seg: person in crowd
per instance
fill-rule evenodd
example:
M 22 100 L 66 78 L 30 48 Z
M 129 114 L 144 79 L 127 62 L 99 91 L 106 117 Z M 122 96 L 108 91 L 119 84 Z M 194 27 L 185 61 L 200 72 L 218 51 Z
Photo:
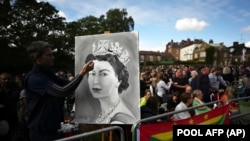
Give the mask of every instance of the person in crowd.
M 244 125 L 250 125 L 250 114 L 248 114 L 246 113 L 249 113 L 250 105 L 250 89 L 246 89 L 246 99 L 238 101 L 238 106 L 240 115 L 241 114 L 245 114 L 247 115 L 241 116 L 237 118 L 238 122 L 236 122 L 236 124 L 239 125 L 239 124 Z M 235 121 L 234 123 L 231 124 L 235 124 Z
M 223 93 L 220 98 L 220 99 L 223 103 L 223 105 L 229 104 L 228 103 L 230 100 L 235 98 L 234 94 L 235 88 L 232 86 L 228 86 Z
M 242 76 L 241 77 L 243 85 L 244 86 L 247 84 L 249 75 L 249 70 L 245 70 Z
M 147 88 L 148 90 L 148 87 L 146 83 L 146 73 L 145 72 L 141 72 L 140 75 L 140 98 L 144 96 L 144 93 Z
M 19 74 L 20 75 L 15 75 L 14 80 L 15 83 L 19 92 L 23 89 L 23 79 L 24 79 L 23 75 Z
M 220 99 L 223 103 L 223 105 L 229 104 L 229 109 L 230 113 L 234 113 L 238 112 L 239 108 L 238 110 L 238 102 L 236 101 L 230 101 L 235 98 L 236 98 L 235 95 L 235 88 L 232 86 L 228 86 L 225 90 L 225 91 L 220 97 Z
M 72 115 L 72 111 L 75 101 L 75 94 L 65 97 L 65 110 L 64 108 L 65 112 L 64 111 L 65 115 L 65 119 L 69 119 L 67 120 L 69 121 L 73 120 L 73 117 L 70 115 Z M 67 76 L 67 80 L 70 82 L 74 80 L 75 76 L 71 74 L 68 74 Z
M 202 99 L 205 103 L 210 102 L 211 102 L 210 98 L 210 94 L 209 90 L 210 86 L 210 81 L 208 76 L 210 72 L 210 67 L 208 66 L 202 66 L 200 72 L 197 77 L 195 77 L 192 81 L 191 86 L 193 90 L 198 89 L 202 91 L 203 95 L 203 99 Z
M 183 70 L 181 69 L 177 69 L 175 75 L 175 77 L 173 79 L 173 91 L 179 93 L 179 97 L 184 91 L 185 93 L 185 88 L 189 85 L 188 78 L 183 76 Z
M 63 70 L 59 70 L 56 74 L 58 76 L 64 79 L 67 79 L 67 76 Z
M 216 94 L 223 92 L 224 90 L 228 85 L 221 75 L 222 68 L 221 67 L 217 67 L 215 68 L 214 68 L 212 72 L 208 75 L 210 83 L 210 92 L 215 94 L 218 93 Z
M 148 85 L 150 86 L 152 90 L 152 94 L 155 95 L 156 94 L 155 90 L 157 77 L 157 73 L 156 69 L 153 68 L 151 71 L 150 76 L 149 75 L 150 79 L 149 77 L 151 83 Z
M 198 76 L 198 72 L 196 70 L 192 70 L 191 73 L 191 77 L 187 80 L 189 81 L 189 85 L 191 85 L 193 79 L 197 76 Z
M 129 77 L 129 73 L 126 64 L 125 60 L 121 61 L 118 55 L 113 53 L 108 50 L 104 53 L 99 54 L 98 49 L 95 53 L 93 50 L 93 54 L 89 54 L 86 59 L 86 61 L 93 60 L 95 64 L 95 66 L 93 70 L 89 72 L 88 76 L 88 80 L 89 88 L 91 95 L 100 102 L 101 111 L 96 120 L 95 119 L 96 123 L 111 124 L 130 124 L 136 122 L 135 116 L 126 104 L 120 97 L 120 94 L 125 94 L 121 92 L 126 90 L 129 86 L 129 82 L 128 81 Z
M 192 105 L 193 99 L 192 93 L 187 92 L 183 92 L 185 93 L 182 93 L 180 98 L 181 102 L 176 106 L 175 111 L 185 110 L 186 109 L 191 105 Z M 172 120 L 179 120 L 184 119 L 192 117 L 191 116 L 190 112 L 188 110 L 186 111 L 180 112 L 173 115 Z
M 3 76 L 5 75 L 0 74 L 0 139 L 4 141 L 4 140 L 8 141 L 9 140 L 8 136 L 9 128 L 8 118 L 7 111 L 8 99 L 6 94 L 7 90 L 4 83 L 6 82 L 3 82 L 7 80 L 8 79 Z
M 69 82 L 70 81 L 74 80 L 75 77 L 73 75 L 69 75 L 67 78 Z
M 17 84 L 19 92 L 19 99 L 17 103 L 17 114 L 19 125 L 18 131 L 19 131 L 17 135 L 18 135 L 18 140 L 21 140 L 30 141 L 29 136 L 29 131 L 26 125 L 27 114 L 26 103 L 25 93 L 24 84 L 23 85 L 24 81 L 25 74 L 19 74 L 15 76 L 15 83 Z
M 187 79 L 191 78 L 191 73 L 190 68 L 187 64 L 186 67 L 185 65 L 183 70 L 185 74 L 184 77 L 188 78 Z
M 168 95 L 168 97 L 170 97 L 170 93 L 169 91 L 171 87 L 172 83 L 173 82 L 165 83 L 164 78 L 164 74 L 162 72 L 158 72 L 157 74 L 156 87 L 157 96 L 159 100 L 159 105 L 163 104 L 164 102 L 163 97 L 164 95 Z
M 235 88 L 235 94 L 239 97 L 245 97 L 246 95 L 246 93 L 244 92 L 247 87 L 248 87 L 247 85 L 248 79 L 247 75 L 249 75 L 249 71 L 247 70 L 244 71 L 243 70 L 235 81 L 234 80 L 232 84 Z
M 52 47 L 48 42 L 42 41 L 35 41 L 27 46 L 27 51 L 28 55 L 34 63 L 32 70 L 28 72 L 25 78 L 24 82 L 25 92 L 27 103 L 27 108 L 29 112 L 29 118 L 27 122 L 27 126 L 29 130 L 30 140 L 33 141 L 51 141 L 63 137 L 58 133 L 58 129 L 60 129 L 60 123 L 64 121 L 64 98 L 72 93 L 78 86 L 86 73 L 93 69 L 94 65 L 93 61 L 91 60 L 84 64 L 82 68 L 73 81 L 69 82 L 68 80 L 58 77 L 52 68 L 54 64 L 54 58 L 53 54 Z
M 188 85 L 185 89 L 185 92 L 192 93 L 193 91 L 192 87 Z M 191 116 L 195 115 L 195 113 L 194 109 L 193 109 L 189 111 L 191 115 Z M 189 105 L 190 108 L 192 105 Z
M 5 90 L 5 94 L 7 98 L 7 104 L 6 109 L 7 107 L 7 120 L 9 124 L 9 133 L 8 131 L 9 140 L 18 140 L 20 136 L 20 125 L 18 121 L 17 110 L 19 98 L 20 89 L 13 79 L 13 75 L 11 73 L 7 72 L 2 72 L 0 76 L 1 78 L 2 84 Z
M 140 98 L 140 107 L 144 106 L 145 104 L 146 106 L 147 101 L 152 95 L 150 89 L 146 89 L 144 93 L 144 97 Z
M 150 117 L 155 116 L 157 115 L 159 111 L 158 110 L 158 98 L 156 96 L 153 96 L 149 97 L 149 98 L 146 104 L 147 105 L 142 106 L 141 109 L 141 119 L 147 118 Z M 146 123 L 154 123 L 158 121 L 156 120 L 150 120 L 152 121 L 143 122 Z
M 229 84 L 233 84 L 232 83 L 234 80 L 234 76 L 232 72 L 231 71 L 230 67 L 226 66 L 225 66 L 222 71 L 222 74 L 221 75 L 224 80 Z
M 190 94 L 193 90 L 191 86 L 187 86 L 185 89 L 185 92 L 190 92 Z
M 180 100 L 177 93 L 173 93 L 171 97 L 171 99 L 170 97 L 168 101 L 167 102 L 167 111 L 170 112 L 174 111 L 176 107 L 180 102 Z
M 27 102 L 26 103 L 25 89 L 22 89 L 19 96 L 19 99 L 17 111 L 18 120 L 20 125 L 19 132 L 20 130 L 19 135 L 19 140 L 30 141 L 29 132 L 29 131 L 26 125 L 26 122 L 28 118 L 27 110 L 26 106 Z
M 239 77 L 243 75 L 245 71 L 245 65 L 242 64 L 238 66 L 238 75 Z
M 197 106 L 202 105 L 205 103 L 201 100 L 203 99 L 203 94 L 201 90 L 197 90 L 197 89 L 193 91 L 193 95 L 194 99 L 193 98 L 192 106 Z M 207 112 L 211 110 L 212 109 L 207 106 L 201 106 L 199 107 L 198 107 L 194 109 L 195 111 L 195 115 L 197 115 Z
M 245 96 L 249 95 L 250 91 L 250 70 L 246 70 L 245 73 L 246 78 L 244 82 L 243 80 L 244 86 L 244 96 Z

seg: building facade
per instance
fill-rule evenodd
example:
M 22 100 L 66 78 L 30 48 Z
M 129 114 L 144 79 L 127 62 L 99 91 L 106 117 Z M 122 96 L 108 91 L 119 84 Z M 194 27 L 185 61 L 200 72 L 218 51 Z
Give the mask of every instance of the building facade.
M 189 39 L 179 42 L 175 42 L 172 40 L 168 43 L 166 44 L 165 48 L 165 52 L 145 51 L 140 51 L 139 53 L 140 59 L 139 57 L 140 63 L 141 64 L 146 65 L 151 63 L 151 64 L 169 61 L 188 61 L 201 62 L 205 62 L 206 56 L 206 49 L 210 47 L 214 47 L 215 49 L 213 61 L 213 66 L 225 66 L 232 63 L 236 63 L 239 64 L 243 62 L 250 62 L 250 48 L 246 48 L 244 44 L 240 44 L 237 42 L 233 42 L 233 46 L 227 47 L 222 43 L 213 43 L 213 40 L 209 40 L 209 44 L 201 40 L 197 39 L 193 41 Z M 243 50 L 245 50 L 244 59 L 243 56 Z
M 162 61 L 162 54 L 160 52 L 148 51 L 139 51 L 139 55 L 140 59 L 139 57 L 140 64 L 143 64 L 144 65 L 156 62 L 158 62 Z

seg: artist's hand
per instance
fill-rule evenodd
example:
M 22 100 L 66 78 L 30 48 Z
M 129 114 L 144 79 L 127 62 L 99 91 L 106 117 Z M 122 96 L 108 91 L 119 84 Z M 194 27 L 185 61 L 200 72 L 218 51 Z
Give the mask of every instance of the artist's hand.
M 93 70 L 94 66 L 94 62 L 91 60 L 85 64 L 84 65 L 80 72 L 79 71 L 79 75 L 83 76 L 90 71 Z

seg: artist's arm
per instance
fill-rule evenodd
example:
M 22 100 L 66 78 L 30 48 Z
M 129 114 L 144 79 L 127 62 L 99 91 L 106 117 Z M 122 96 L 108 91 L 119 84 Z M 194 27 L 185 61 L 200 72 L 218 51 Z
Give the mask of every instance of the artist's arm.
M 79 73 L 75 78 L 76 79 L 74 79 L 66 85 L 62 87 L 54 83 L 52 83 L 52 84 L 49 88 L 47 92 L 50 95 L 58 97 L 63 97 L 67 96 L 72 95 L 74 90 L 77 88 L 81 81 L 84 75 L 93 69 L 94 65 L 93 61 L 90 61 L 86 63 L 83 67 Z
M 77 75 L 74 80 L 73 80 L 63 87 L 60 86 L 53 83 L 49 88 L 47 92 L 50 95 L 58 97 L 65 97 L 73 94 L 73 91 L 77 88 L 81 81 L 83 77 L 79 75 Z

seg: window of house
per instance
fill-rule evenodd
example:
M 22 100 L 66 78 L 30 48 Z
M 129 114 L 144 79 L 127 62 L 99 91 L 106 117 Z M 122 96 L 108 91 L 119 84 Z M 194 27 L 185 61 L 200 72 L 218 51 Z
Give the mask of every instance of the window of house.
M 179 54 L 179 50 L 176 50 L 176 54 Z
M 153 56 L 149 56 L 149 61 L 152 62 L 153 62 Z
M 226 58 L 227 57 L 227 53 L 224 53 L 224 57 Z
M 161 61 L 161 56 L 157 56 L 157 60 L 160 61 Z
M 200 57 L 205 57 L 206 55 L 206 53 L 204 52 L 200 52 Z
M 198 58 L 198 54 L 196 52 L 194 55 L 194 58 Z
M 140 57 L 140 61 L 144 62 L 144 55 L 141 55 Z

